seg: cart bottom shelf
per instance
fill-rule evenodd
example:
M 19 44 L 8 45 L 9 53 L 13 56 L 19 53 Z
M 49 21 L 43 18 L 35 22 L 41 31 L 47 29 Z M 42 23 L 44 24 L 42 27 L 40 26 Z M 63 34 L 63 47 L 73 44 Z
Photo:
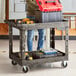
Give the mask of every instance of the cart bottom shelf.
M 27 65 L 37 64 L 48 63 L 55 62 L 68 60 L 68 56 L 64 53 L 60 51 L 59 52 L 58 50 L 57 55 L 51 55 L 47 56 L 49 55 L 40 56 L 40 58 L 36 58 L 38 59 L 34 58 L 31 60 L 21 59 L 23 58 L 19 57 L 19 53 L 21 52 L 16 52 L 10 55 L 10 58 L 14 61 L 18 63 L 16 64 L 22 65 L 20 66 Z M 32 53 L 36 53 L 36 51 L 32 51 L 34 52 L 24 52 L 26 53 L 30 53 L 28 54 L 32 55 Z

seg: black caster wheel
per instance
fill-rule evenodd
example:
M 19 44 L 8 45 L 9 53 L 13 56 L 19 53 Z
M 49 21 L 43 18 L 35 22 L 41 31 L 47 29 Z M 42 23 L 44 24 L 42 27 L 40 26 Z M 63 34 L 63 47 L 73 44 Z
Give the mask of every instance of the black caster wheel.
M 12 65 L 16 65 L 18 64 L 14 61 L 12 61 Z
M 66 63 L 68 62 L 62 62 L 61 65 L 62 67 L 66 68 L 68 64 Z
M 27 66 L 23 66 L 23 69 L 22 69 L 24 73 L 26 73 L 30 70 L 29 69 Z

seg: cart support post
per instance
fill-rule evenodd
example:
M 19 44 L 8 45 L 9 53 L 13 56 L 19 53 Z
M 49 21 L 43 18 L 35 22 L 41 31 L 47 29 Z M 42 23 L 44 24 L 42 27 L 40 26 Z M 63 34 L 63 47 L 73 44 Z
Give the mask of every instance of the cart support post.
M 50 48 L 55 48 L 55 28 L 51 28 L 53 29 L 50 29 Z
M 20 51 L 22 61 L 24 58 L 25 46 L 25 30 L 21 29 L 20 30 Z
M 12 23 L 9 23 L 9 57 L 11 57 L 11 55 L 13 52 L 13 41 L 12 28 Z
M 67 57 L 68 60 L 68 39 L 69 41 L 68 32 L 68 26 L 66 26 L 65 29 L 65 54 Z

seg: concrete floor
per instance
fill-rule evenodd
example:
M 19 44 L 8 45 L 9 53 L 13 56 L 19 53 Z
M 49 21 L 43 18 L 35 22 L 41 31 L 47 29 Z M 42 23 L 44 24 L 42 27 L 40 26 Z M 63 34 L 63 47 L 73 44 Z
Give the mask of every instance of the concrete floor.
M 76 56 L 76 41 L 69 41 L 69 57 L 68 66 L 65 68 L 61 68 L 61 62 L 49 63 L 41 65 L 39 65 L 33 68 L 27 73 L 26 74 L 22 72 L 22 67 L 18 66 L 20 65 L 13 66 L 11 63 L 11 61 L 8 56 L 9 56 L 8 52 L 9 53 L 8 49 L 9 51 L 8 47 L 9 49 L 8 43 L 9 45 L 8 40 L 0 40 L 0 44 L 1 42 L 0 47 L 0 76 L 24 76 L 22 75 L 31 76 L 43 76 L 41 75 L 46 76 L 76 76 L 76 58 L 75 60 Z M 65 47 L 64 49 L 64 41 L 58 40 L 60 41 L 56 41 L 56 48 L 60 50 L 64 51 Z M 20 49 L 18 47 L 19 45 L 19 41 L 18 40 L 14 40 L 14 49 L 15 51 Z M 35 46 L 34 48 L 36 49 Z

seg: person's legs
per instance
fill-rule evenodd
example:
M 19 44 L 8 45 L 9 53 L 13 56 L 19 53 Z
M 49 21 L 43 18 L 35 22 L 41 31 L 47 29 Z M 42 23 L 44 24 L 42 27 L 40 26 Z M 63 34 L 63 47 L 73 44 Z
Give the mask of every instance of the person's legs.
M 33 45 L 33 40 L 34 34 L 34 30 L 28 30 L 27 33 L 27 43 L 28 51 L 32 51 Z
M 37 50 L 41 50 L 39 49 L 43 48 L 44 38 L 44 29 L 38 29 L 39 38 L 38 41 L 38 45 Z

